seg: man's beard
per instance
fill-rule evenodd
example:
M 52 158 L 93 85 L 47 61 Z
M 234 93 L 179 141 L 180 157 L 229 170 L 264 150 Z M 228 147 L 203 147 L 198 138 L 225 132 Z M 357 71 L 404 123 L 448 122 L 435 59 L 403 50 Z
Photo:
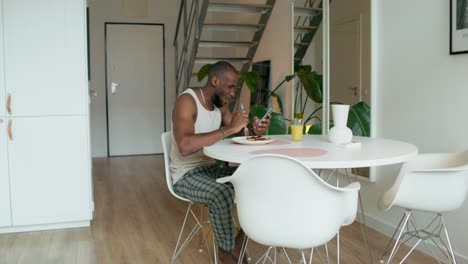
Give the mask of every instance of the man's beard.
M 219 95 L 218 94 L 214 94 L 212 98 L 212 100 L 214 104 L 217 108 L 221 108 L 223 105 L 224 107 L 224 105 Z

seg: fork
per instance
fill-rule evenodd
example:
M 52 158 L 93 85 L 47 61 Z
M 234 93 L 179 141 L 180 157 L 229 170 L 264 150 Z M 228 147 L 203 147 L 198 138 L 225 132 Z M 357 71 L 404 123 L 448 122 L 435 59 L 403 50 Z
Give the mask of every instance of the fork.
M 245 137 L 249 136 L 249 130 L 246 125 L 244 128 L 244 136 L 247 136 Z M 245 113 L 245 109 L 242 103 L 240 105 L 241 111 Z

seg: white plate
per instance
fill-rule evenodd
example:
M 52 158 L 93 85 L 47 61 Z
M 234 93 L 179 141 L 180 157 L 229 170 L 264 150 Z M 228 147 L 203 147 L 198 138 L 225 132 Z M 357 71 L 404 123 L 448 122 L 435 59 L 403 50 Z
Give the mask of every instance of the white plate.
M 267 140 L 257 141 L 249 141 L 246 136 L 241 136 L 243 137 L 236 137 L 232 138 L 232 141 L 236 142 L 234 143 L 249 145 L 259 145 L 266 144 L 270 143 L 274 141 L 275 140 L 271 138 Z

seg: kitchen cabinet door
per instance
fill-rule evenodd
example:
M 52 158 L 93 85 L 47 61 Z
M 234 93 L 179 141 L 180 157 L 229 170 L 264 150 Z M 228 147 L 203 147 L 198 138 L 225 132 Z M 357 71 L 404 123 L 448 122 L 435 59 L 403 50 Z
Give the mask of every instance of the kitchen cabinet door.
M 5 88 L 4 69 L 4 57 L 3 36 L 3 25 L 2 23 L 3 19 L 2 0 L 0 0 L 0 118 L 5 117 L 6 113 L 6 92 Z
M 10 173 L 12 220 L 14 226 L 80 221 L 91 220 L 91 184 L 90 159 L 88 135 L 88 120 L 86 116 L 60 116 L 58 117 L 36 117 L 12 118 L 12 130 L 13 140 L 8 140 L 8 153 Z
M 11 94 L 11 100 L 12 116 L 30 116 L 86 114 L 88 105 L 87 91 L 86 56 L 86 13 L 84 0 L 3 0 L 3 20 L 5 60 L 5 76 L 7 93 Z
M 10 196 L 10 189 L 8 168 L 7 151 L 7 145 L 6 120 L 0 116 L 0 227 L 5 227 L 11 225 L 11 219 Z

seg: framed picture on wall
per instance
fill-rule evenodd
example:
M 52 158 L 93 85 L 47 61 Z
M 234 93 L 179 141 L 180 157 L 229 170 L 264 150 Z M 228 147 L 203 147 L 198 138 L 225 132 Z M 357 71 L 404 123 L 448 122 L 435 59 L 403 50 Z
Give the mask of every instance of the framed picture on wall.
M 468 53 L 468 0 L 450 0 L 450 53 L 451 55 L 464 53 Z

